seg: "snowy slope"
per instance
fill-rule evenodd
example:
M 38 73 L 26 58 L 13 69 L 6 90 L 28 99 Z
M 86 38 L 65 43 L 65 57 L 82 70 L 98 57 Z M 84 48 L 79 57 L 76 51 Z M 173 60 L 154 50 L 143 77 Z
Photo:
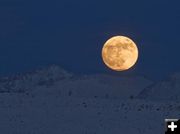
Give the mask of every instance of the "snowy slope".
M 172 75 L 167 79 L 154 84 L 144 89 L 138 96 L 140 98 L 151 100 L 169 100 L 180 101 L 180 73 L 176 73 Z
M 41 94 L 41 92 L 34 96 L 21 94 L 0 94 L 0 132 L 3 132 L 3 134 L 65 134 L 115 134 L 124 133 L 131 134 L 129 133 L 138 134 L 164 134 L 164 118 L 176 118 L 180 117 L 180 106 L 177 104 L 172 102 L 160 103 L 149 102 L 140 100 L 123 100 L 101 99 L 93 98 L 89 99 L 68 97 L 60 97 L 54 94 Z
M 49 88 L 49 90 L 59 90 L 57 91 L 63 95 L 71 95 L 74 97 L 97 98 L 95 97 L 104 98 L 111 98 L 115 99 L 117 98 L 121 99 L 128 98 L 131 96 L 136 96 L 147 86 L 152 84 L 152 81 L 149 80 L 143 77 L 137 76 L 133 76 L 129 77 L 125 76 L 121 77 L 108 75 L 98 74 L 100 75 L 91 75 L 77 76 L 67 72 L 59 67 L 54 65 L 47 68 L 46 68 L 29 73 L 22 75 L 15 76 L 11 78 L 4 78 L 0 79 L 0 92 L 3 93 L 7 92 L 12 93 L 12 92 L 25 93 L 29 93 L 35 92 L 41 88 Z
M 53 66 L 23 75 L 16 76 L 9 78 L 2 78 L 0 84 L 0 133 L 7 134 L 125 134 L 164 134 L 164 118 L 180 118 L 180 105 L 178 102 L 170 101 L 160 101 L 137 99 L 128 96 L 137 94 L 144 88 L 152 84 L 152 82 L 142 77 L 137 76 L 125 77 L 121 77 L 106 75 L 96 75 L 76 76 L 64 70 L 57 66 Z
M 1 78 L 0 79 L 0 92 L 2 93 L 6 93 L 19 92 L 17 93 L 23 92 L 27 92 L 35 87 L 46 85 L 47 87 L 48 85 L 50 86 L 57 81 L 59 81 L 70 78 L 72 75 L 73 74 L 69 73 L 58 66 L 54 65 L 50 66 L 46 68 L 44 68 L 31 72 L 29 72 L 25 74 L 21 74 L 9 77 Z
M 58 90 L 63 92 L 61 93 L 68 92 L 74 97 L 89 98 L 104 98 L 119 99 L 123 99 L 128 98 L 131 96 L 135 96 L 141 92 L 139 91 L 143 91 L 141 90 L 152 83 L 152 82 L 142 77 L 135 77 L 137 76 L 131 77 L 121 77 L 106 75 L 95 75 L 91 76 L 82 76 L 78 78 L 57 82 L 52 88 L 54 87 L 56 89 L 57 86 L 60 89 Z

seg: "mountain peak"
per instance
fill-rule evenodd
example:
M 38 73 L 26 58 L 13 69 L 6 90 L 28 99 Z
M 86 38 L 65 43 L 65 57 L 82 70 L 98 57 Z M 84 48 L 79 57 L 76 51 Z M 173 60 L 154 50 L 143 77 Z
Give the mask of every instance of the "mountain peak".
M 159 82 L 153 84 L 144 89 L 138 96 L 139 98 L 153 100 L 180 100 L 180 72 L 176 72 L 178 73 L 175 73 L 169 76 L 168 79 L 163 80 Z
M 57 81 L 67 79 L 72 77 L 72 74 L 66 71 L 60 67 L 56 65 L 51 65 L 51 66 L 44 68 L 39 69 L 34 71 L 22 74 L 15 75 L 11 77 L 7 77 L 3 78 L 0 79 L 0 92 L 22 92 L 26 90 L 28 90 L 34 87 L 39 86 L 47 85 L 51 85 Z

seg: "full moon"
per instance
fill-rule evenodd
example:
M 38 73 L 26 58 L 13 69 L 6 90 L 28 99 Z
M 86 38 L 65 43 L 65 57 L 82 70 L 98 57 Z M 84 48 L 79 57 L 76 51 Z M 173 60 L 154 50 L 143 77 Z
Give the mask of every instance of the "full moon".
M 117 36 L 110 38 L 104 45 L 102 51 L 102 58 L 104 62 L 107 66 L 113 70 L 118 71 L 122 71 L 127 70 L 134 66 L 137 61 L 138 57 L 138 49 L 136 45 L 130 38 L 123 36 Z

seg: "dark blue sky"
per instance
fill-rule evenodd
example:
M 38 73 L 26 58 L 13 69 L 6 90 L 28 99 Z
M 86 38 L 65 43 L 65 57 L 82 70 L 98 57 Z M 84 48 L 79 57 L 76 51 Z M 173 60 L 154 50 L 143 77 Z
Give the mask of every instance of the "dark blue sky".
M 139 61 L 134 68 L 125 73 L 129 73 L 144 74 L 152 78 L 159 78 L 164 77 L 168 74 L 173 72 L 180 71 L 180 17 L 180 2 L 167 0 L 153 0 L 149 1 L 141 0 L 136 1 L 132 0 L 103 1 L 91 0 L 92 1 L 78 0 L 74 1 L 60 0 L 43 0 L 39 1 L 35 0 L 28 1 L 8 0 L 0 0 L 0 75 L 2 76 L 32 70 L 39 67 L 51 64 L 58 64 L 71 71 L 77 73 L 114 73 L 106 68 L 101 59 L 101 49 L 105 41 L 112 36 L 117 35 L 123 35 L 128 36 L 134 40 L 137 43 L 140 53 Z

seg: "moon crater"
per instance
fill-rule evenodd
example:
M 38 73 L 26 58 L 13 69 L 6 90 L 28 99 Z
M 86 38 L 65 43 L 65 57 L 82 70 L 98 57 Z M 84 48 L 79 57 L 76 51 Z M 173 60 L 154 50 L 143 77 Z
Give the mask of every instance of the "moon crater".
M 122 36 L 115 36 L 108 40 L 104 45 L 104 46 L 102 50 L 102 57 L 105 64 L 110 68 L 117 71 L 121 71 L 126 70 L 132 67 L 136 62 L 138 58 L 138 49 L 135 43 L 130 39 L 126 37 Z

